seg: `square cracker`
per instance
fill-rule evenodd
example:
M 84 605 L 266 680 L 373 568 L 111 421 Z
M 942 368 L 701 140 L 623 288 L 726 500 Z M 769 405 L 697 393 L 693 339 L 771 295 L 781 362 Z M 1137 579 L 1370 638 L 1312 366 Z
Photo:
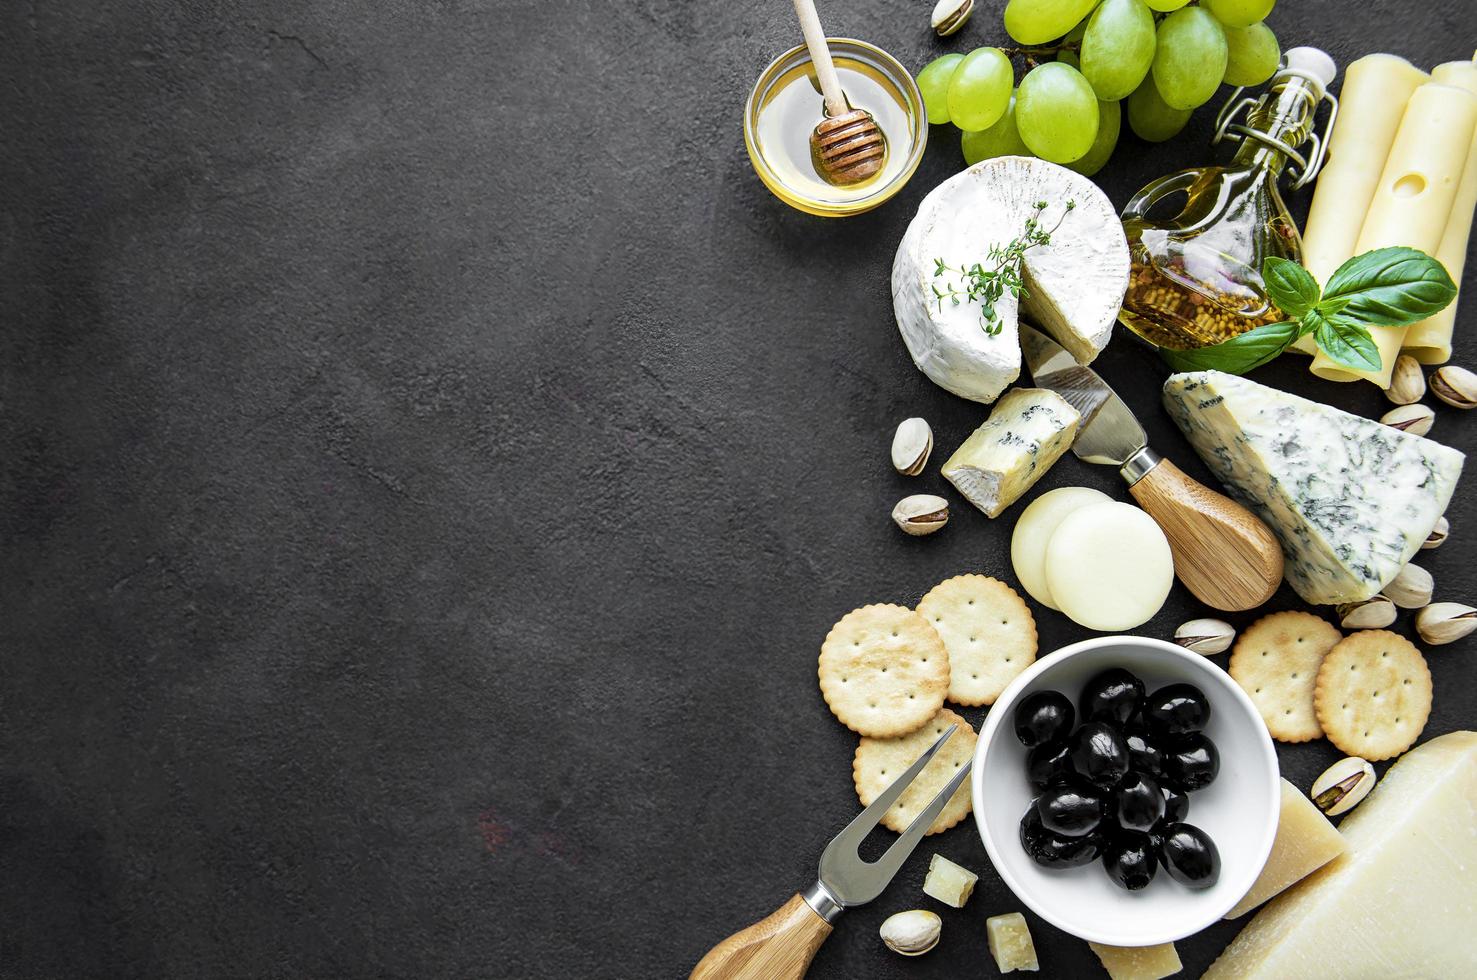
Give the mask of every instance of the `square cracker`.
M 1315 704 L 1318 718 L 1331 743 L 1348 755 L 1378 761 L 1401 754 L 1417 740 L 1429 717 L 1433 694 L 1430 671 L 1420 651 L 1406 638 L 1386 630 L 1371 630 L 1352 634 L 1335 646 L 1322 663 L 1316 683 Z
M 918 730 L 903 736 L 889 739 L 861 738 L 854 756 L 853 775 L 856 790 L 862 805 L 868 805 L 929 748 L 951 723 L 959 727 L 881 819 L 883 826 L 901 834 L 927 806 L 959 769 L 973 758 L 977 737 L 966 719 L 944 707 Z M 926 833 L 936 834 L 957 824 L 971 811 L 970 783 L 967 779 L 957 789 Z
M 966 706 L 990 705 L 998 698 L 1008 683 L 1035 660 L 1039 638 L 1029 607 L 1011 587 L 996 579 L 974 573 L 952 577 L 938 584 L 918 602 L 917 610 L 939 634 L 950 657 L 949 701 Z
M 1338 629 L 1313 613 L 1287 610 L 1262 617 L 1242 632 L 1235 645 L 1228 666 L 1228 672 L 1256 705 L 1271 735 L 1279 741 L 1294 743 L 1312 740 L 1323 734 L 1313 703 L 1314 688 L 1321 663 L 1326 655 L 1343 637 Z
M 917 613 L 900 605 L 876 604 L 853 610 L 836 623 L 822 644 L 818 666 L 819 683 L 824 698 L 834 715 L 845 725 L 863 736 L 884 738 L 907 734 L 926 724 L 942 706 L 949 685 L 950 669 L 948 654 L 937 632 Z

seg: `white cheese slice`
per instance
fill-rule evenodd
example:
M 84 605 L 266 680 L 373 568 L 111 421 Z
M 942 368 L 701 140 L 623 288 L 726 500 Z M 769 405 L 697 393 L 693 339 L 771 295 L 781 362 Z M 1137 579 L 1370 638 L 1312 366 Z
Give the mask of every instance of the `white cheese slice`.
M 1477 978 L 1477 944 L 1471 935 L 1477 920 L 1477 732 L 1457 731 L 1434 739 L 1403 755 L 1365 801 L 1339 826 L 1349 850 L 1271 901 L 1248 924 L 1204 975 L 1205 980 L 1297 980 L 1301 978 Z
M 968 500 L 993 519 L 1029 489 L 1070 447 L 1081 415 L 1061 395 L 1047 389 L 1016 389 L 1009 392 L 996 404 L 987 421 L 971 434 L 942 467 L 941 473 Z
M 1312 604 L 1346 603 L 1371 598 L 1393 579 L 1417 551 L 1443 513 L 1460 478 L 1464 457 L 1457 449 L 1232 375 L 1212 371 L 1172 375 L 1163 386 L 1165 407 L 1203 460 L 1233 495 L 1265 521 L 1283 546 L 1286 579 L 1303 600 Z
M 989 403 L 1019 376 L 1020 358 L 1017 322 L 1021 307 L 1083 364 L 1090 362 L 1107 344 L 1127 285 L 1129 258 L 1121 224 L 1109 199 L 1087 177 L 1035 158 L 1001 157 L 980 162 L 942 183 L 924 199 L 898 247 L 892 273 L 894 309 L 900 333 L 916 365 L 934 382 L 962 397 Z M 1021 237 L 1038 201 L 1048 204 L 1039 220 L 1048 230 L 1062 220 L 1048 243 L 1025 251 L 1021 274 L 1027 290 L 1020 303 L 1007 292 L 995 306 L 1001 329 L 994 335 L 986 332 L 979 301 L 937 293 L 965 293 L 965 283 L 959 273 L 938 273 L 938 260 L 955 269 L 967 269 L 977 263 L 991 269 L 988 251 Z
M 1045 568 L 1045 552 L 1050 539 L 1063 519 L 1072 512 L 1090 504 L 1111 501 L 1111 497 L 1095 489 L 1084 487 L 1060 487 L 1040 495 L 1020 514 L 1012 535 L 1011 548 L 1012 566 L 1022 586 L 1036 601 L 1053 610 L 1059 609 L 1048 587 Z

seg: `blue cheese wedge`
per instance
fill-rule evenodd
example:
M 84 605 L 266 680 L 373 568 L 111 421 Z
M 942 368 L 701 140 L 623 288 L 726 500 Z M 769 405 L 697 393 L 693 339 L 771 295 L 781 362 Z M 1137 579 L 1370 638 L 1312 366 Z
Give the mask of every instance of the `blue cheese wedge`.
M 999 400 L 987 421 L 971 434 L 942 467 L 942 473 L 969 501 L 993 519 L 1025 493 L 1071 446 L 1081 417 L 1075 408 L 1053 390 L 1016 388 Z
M 1232 375 L 1211 371 L 1171 375 L 1162 392 L 1167 410 L 1206 464 L 1234 496 L 1263 519 L 1282 543 L 1287 581 L 1304 601 L 1314 605 L 1363 601 L 1380 592 L 1416 553 L 1442 515 L 1460 478 L 1465 455 L 1439 443 Z

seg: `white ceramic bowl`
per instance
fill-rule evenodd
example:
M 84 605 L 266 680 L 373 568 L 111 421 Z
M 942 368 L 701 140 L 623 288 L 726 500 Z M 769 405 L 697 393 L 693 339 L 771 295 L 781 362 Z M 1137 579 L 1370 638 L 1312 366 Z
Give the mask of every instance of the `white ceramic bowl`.
M 1272 851 L 1280 807 L 1279 770 L 1273 744 L 1253 703 L 1226 672 L 1205 658 L 1169 642 L 1136 636 L 1107 636 L 1070 645 L 1036 662 L 1008 686 L 989 711 L 977 746 L 972 775 L 973 813 L 986 849 L 999 875 L 1025 905 L 1061 930 L 1090 941 L 1119 946 L 1149 946 L 1181 939 L 1218 921 L 1250 889 Z M 1206 831 L 1216 843 L 1222 863 L 1217 885 L 1193 891 L 1172 880 L 1162 868 L 1147 888 L 1131 893 L 1110 882 L 1099 860 L 1079 868 L 1055 870 L 1040 867 L 1022 850 L 1018 825 L 1034 795 L 1025 775 L 1026 750 L 1014 734 L 1013 715 L 1017 700 L 1037 690 L 1058 689 L 1076 703 L 1083 685 L 1093 674 L 1116 665 L 1140 676 L 1150 691 L 1170 682 L 1192 682 L 1209 697 L 1213 712 L 1206 732 L 1220 752 L 1220 774 L 1210 786 L 1190 794 L 1189 822 Z

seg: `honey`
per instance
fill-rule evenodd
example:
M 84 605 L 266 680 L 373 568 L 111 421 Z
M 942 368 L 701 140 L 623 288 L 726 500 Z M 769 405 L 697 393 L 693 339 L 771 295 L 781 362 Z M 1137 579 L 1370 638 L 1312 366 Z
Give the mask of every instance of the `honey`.
M 886 159 L 877 174 L 860 183 L 837 187 L 825 181 L 817 171 L 811 155 L 810 134 L 824 116 L 824 104 L 806 48 L 799 46 L 776 59 L 759 78 L 745 111 L 745 136 L 749 154 L 757 173 L 775 195 L 797 209 L 822 216 L 844 216 L 869 210 L 894 195 L 918 167 L 926 141 L 927 125 L 923 101 L 910 75 L 889 55 L 864 42 L 833 38 L 828 41 L 841 84 L 850 105 L 870 112 L 888 142 Z

